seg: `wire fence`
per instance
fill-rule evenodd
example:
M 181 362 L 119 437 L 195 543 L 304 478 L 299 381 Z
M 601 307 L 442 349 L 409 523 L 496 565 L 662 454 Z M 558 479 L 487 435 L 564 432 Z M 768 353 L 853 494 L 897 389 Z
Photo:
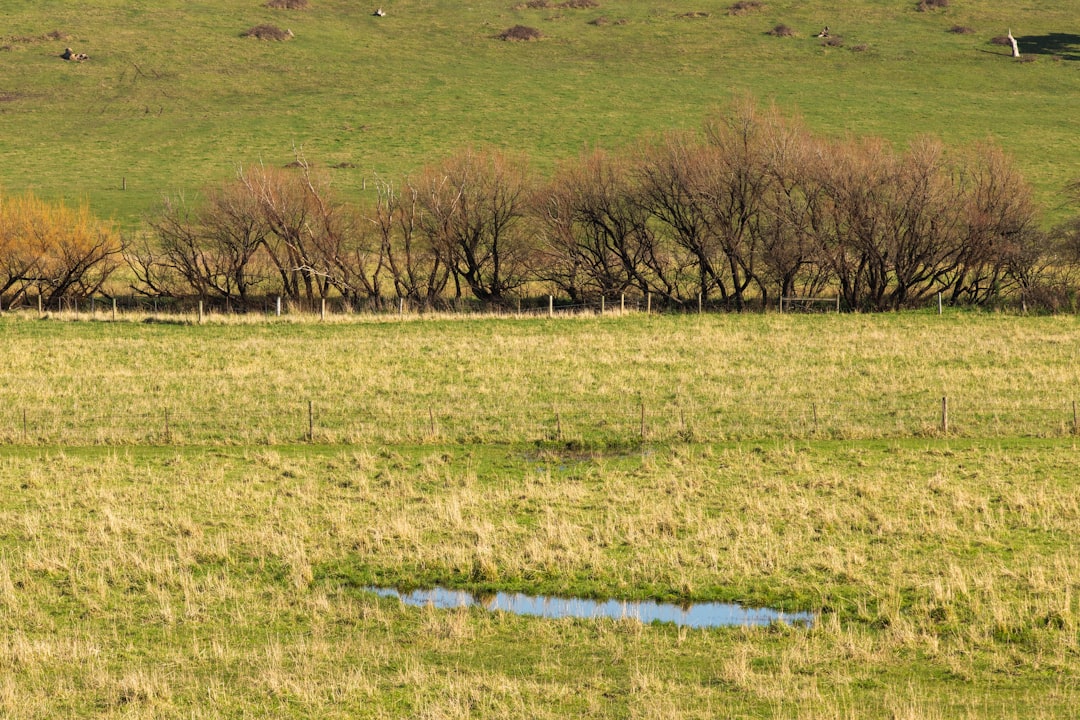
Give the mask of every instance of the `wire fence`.
M 1064 437 L 1080 434 L 1076 401 L 976 399 L 944 397 L 857 402 L 805 400 L 782 403 L 749 398 L 716 404 L 677 400 L 630 399 L 623 403 L 568 403 L 531 407 L 478 401 L 404 408 L 376 402 L 363 407 L 346 405 L 329 398 L 285 402 L 272 406 L 209 409 L 162 407 L 129 412 L 99 412 L 84 408 L 6 408 L 0 412 L 0 443 L 16 445 L 224 445 L 478 443 L 553 443 L 584 447 L 632 445 L 642 443 L 710 442 L 779 439 L 895 439 L 929 437 L 1004 438 L 1027 437 Z

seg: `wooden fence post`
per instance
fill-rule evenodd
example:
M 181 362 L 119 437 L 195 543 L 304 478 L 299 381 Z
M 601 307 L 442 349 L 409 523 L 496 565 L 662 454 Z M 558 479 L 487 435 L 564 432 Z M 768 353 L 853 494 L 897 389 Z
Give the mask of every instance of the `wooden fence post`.
M 644 399 L 641 397 L 640 404 L 640 438 L 643 443 L 646 438 L 646 413 Z
M 941 403 L 941 425 L 943 434 L 948 434 L 948 403 L 947 396 L 943 396 Z
M 326 299 L 321 297 L 320 316 L 320 321 L 325 321 L 326 311 Z
M 280 318 L 282 311 L 282 299 L 279 294 L 276 298 L 276 316 Z
M 116 320 L 117 306 L 116 298 L 114 297 L 112 300 L 112 320 L 114 321 Z
M 44 317 L 43 308 L 42 297 L 39 290 L 37 299 L 38 311 L 39 319 Z
M 646 310 L 647 314 L 651 314 L 651 292 L 646 292 Z
M 600 311 L 601 316 L 605 314 L 605 298 L 602 294 L 601 298 Z
M 553 311 L 554 313 L 553 304 L 553 295 L 549 295 L 549 318 L 553 317 Z
M 198 303 L 198 320 L 199 324 L 202 324 L 204 320 L 204 307 L 203 302 L 201 299 Z
M 622 293 L 620 299 L 620 312 L 621 314 L 625 314 L 625 293 Z

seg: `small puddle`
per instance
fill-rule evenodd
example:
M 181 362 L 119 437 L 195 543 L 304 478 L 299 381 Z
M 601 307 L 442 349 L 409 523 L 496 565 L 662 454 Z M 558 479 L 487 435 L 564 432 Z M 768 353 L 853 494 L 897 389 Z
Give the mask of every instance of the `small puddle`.
M 407 605 L 420 607 L 431 606 L 441 609 L 448 609 L 478 606 L 490 610 L 544 618 L 617 619 L 632 618 L 646 624 L 654 622 L 669 623 L 692 628 L 759 626 L 775 623 L 811 625 L 815 617 L 810 613 L 787 613 L 767 608 L 748 608 L 737 604 L 712 602 L 681 605 L 648 601 L 600 601 L 542 596 L 532 596 L 516 593 L 477 594 L 440 588 L 420 590 L 404 593 L 394 589 L 369 587 L 365 590 L 383 597 L 397 598 Z

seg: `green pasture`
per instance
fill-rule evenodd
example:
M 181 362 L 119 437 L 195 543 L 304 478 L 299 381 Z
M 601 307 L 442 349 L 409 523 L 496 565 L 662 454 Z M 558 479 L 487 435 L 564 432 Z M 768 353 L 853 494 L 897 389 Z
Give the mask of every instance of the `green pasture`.
M 525 442 L 586 447 L 633 446 L 646 442 L 782 439 L 858 439 L 928 437 L 1062 437 L 1076 433 L 1075 407 L 1080 400 L 1080 327 L 1075 316 L 1028 317 L 980 312 L 788 315 L 648 315 L 641 313 L 565 317 L 327 316 L 209 316 L 201 326 L 195 317 L 135 316 L 145 322 L 112 321 L 109 312 L 70 321 L 23 310 L 0 320 L 0 439 L 21 444 L 242 444 L 315 443 Z M 942 399 L 947 398 L 948 427 L 943 426 Z
M 769 718 L 1053 718 L 1074 716 L 1080 708 L 1076 447 L 1074 440 L 837 442 L 679 445 L 641 454 L 541 452 L 530 446 L 421 446 L 306 448 L 0 448 L 0 714 L 8 718 L 424 717 Z M 816 611 L 814 626 L 696 630 L 625 620 L 542 620 L 484 611 L 410 608 L 363 590 L 371 583 L 408 586 L 429 581 L 479 591 L 493 588 L 595 596 L 735 600 Z
M 119 317 L 7 313 L 0 323 L 0 713 L 13 718 L 423 717 L 1058 718 L 1080 710 L 1080 501 L 1071 401 L 1080 385 L 1077 319 L 953 311 L 870 315 L 622 315 L 549 318 L 319 317 Z M 412 587 L 438 584 L 480 593 L 502 590 L 601 598 L 736 602 L 816 613 L 812 627 L 689 629 L 632 620 L 544 620 L 484 611 L 411 608 L 364 590 L 369 586 Z M 937 424 L 941 396 L 953 397 L 954 423 L 947 434 Z M 315 407 L 315 436 L 308 442 L 308 401 Z
M 591 9 L 515 9 L 513 0 L 440 1 L 386 0 L 386 17 L 373 17 L 373 5 L 343 0 L 312 0 L 308 10 L 272 10 L 257 0 L 209 2 L 93 0 L 82 2 L 3 0 L 4 34 L 0 42 L 0 186 L 8 192 L 34 191 L 48 198 L 87 199 L 96 211 L 132 227 L 166 193 L 192 194 L 251 163 L 288 164 L 298 152 L 327 171 L 347 197 L 359 197 L 373 173 L 392 180 L 468 145 L 489 145 L 526 152 L 540 175 L 584 148 L 632 146 L 645 136 L 674 128 L 693 128 L 735 94 L 747 93 L 806 119 L 813 129 L 829 135 L 879 135 L 899 143 L 926 132 L 958 145 L 992 139 L 1017 159 L 1053 219 L 1065 216 L 1063 188 L 1077 177 L 1080 143 L 1075 128 L 1080 42 L 1074 5 L 1066 0 L 1002 5 L 988 0 L 958 1 L 933 12 L 918 12 L 913 0 L 862 0 L 846 3 L 767 1 L 761 10 L 740 16 L 728 15 L 729 2 L 603 2 Z M 515 23 L 535 26 L 546 36 L 538 42 L 510 43 L 492 38 Z M 266 22 L 294 31 L 286 43 L 239 37 L 246 29 Z M 1017 62 L 988 40 L 1012 29 L 1028 62 Z M 813 36 L 826 24 L 843 39 L 842 47 L 825 47 Z M 57 56 L 68 46 L 91 57 L 84 63 L 67 63 Z M 798 32 L 794 38 L 774 38 L 765 33 L 781 22 Z M 970 35 L 947 32 L 954 25 L 972 29 Z

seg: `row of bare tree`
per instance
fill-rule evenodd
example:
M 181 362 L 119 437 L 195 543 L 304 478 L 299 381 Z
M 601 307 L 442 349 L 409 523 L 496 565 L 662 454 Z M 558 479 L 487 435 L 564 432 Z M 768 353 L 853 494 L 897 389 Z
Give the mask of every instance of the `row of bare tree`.
M 748 102 L 708 121 L 700 133 L 677 132 L 623 153 L 592 151 L 560 166 L 549 181 L 537 182 L 521 156 L 491 151 L 465 151 L 396 185 L 378 178 L 374 200 L 365 208 L 342 202 L 306 163 L 294 170 L 250 166 L 194 206 L 174 198 L 150 220 L 154 237 L 127 251 L 138 291 L 151 295 L 217 297 L 244 304 L 256 295 L 281 294 L 296 301 L 339 296 L 350 302 L 378 304 L 399 298 L 433 307 L 468 294 L 485 303 L 505 302 L 515 295 L 554 290 L 577 303 L 645 292 L 674 306 L 709 301 L 737 309 L 786 297 L 839 293 L 848 308 L 867 310 L 902 308 L 941 291 L 950 302 L 981 304 L 1015 293 L 1034 303 L 1038 298 L 1069 296 L 1077 287 L 1078 225 L 1051 234 L 1040 231 L 1029 188 L 1006 157 L 991 145 L 953 153 L 934 140 L 918 139 L 901 153 L 879 140 L 820 138 L 795 122 Z

